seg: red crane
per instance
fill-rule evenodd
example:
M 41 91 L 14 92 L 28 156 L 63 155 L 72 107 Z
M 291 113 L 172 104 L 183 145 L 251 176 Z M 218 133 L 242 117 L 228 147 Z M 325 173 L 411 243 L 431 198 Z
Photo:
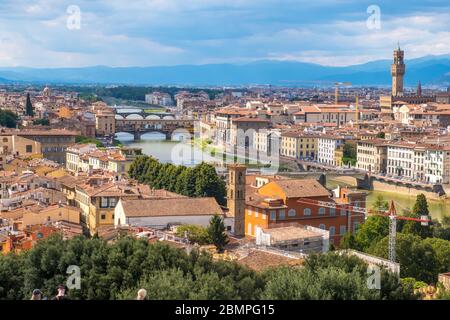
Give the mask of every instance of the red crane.
M 349 218 L 358 216 L 359 217 L 363 216 L 364 217 L 369 214 L 376 215 L 384 216 L 389 218 L 389 260 L 394 263 L 396 259 L 396 238 L 397 220 L 402 220 L 419 222 L 423 225 L 426 226 L 432 221 L 428 219 L 428 216 L 421 216 L 421 218 L 415 218 L 397 215 L 396 209 L 393 201 L 391 201 L 390 207 L 388 211 L 379 210 L 379 211 L 372 210 L 368 210 L 365 208 L 348 204 L 336 204 L 335 202 L 321 201 L 304 198 L 300 198 L 297 202 L 309 205 L 314 205 L 320 207 L 332 208 L 336 209 L 337 208 L 346 210 L 350 216 Z

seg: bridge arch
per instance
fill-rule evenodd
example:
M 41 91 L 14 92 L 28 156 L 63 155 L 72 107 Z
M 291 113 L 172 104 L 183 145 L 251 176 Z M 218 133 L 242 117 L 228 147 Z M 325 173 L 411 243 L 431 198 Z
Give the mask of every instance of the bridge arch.
M 161 119 L 160 116 L 153 114 L 146 116 L 145 119 L 154 120 L 159 120 Z
M 133 114 L 135 113 L 126 115 L 125 119 L 133 120 L 138 119 L 144 119 L 144 117 L 143 116 L 139 114 Z
M 165 117 L 164 115 L 162 119 L 167 120 L 175 120 L 175 117 L 172 115 L 166 115 Z

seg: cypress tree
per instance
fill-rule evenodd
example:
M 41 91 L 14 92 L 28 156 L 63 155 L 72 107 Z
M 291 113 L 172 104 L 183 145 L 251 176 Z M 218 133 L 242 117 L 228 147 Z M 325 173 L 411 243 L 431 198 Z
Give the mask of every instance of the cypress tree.
M 31 94 L 27 93 L 26 106 L 26 115 L 28 116 L 32 116 L 30 117 L 34 116 L 34 112 L 33 107 L 31 101 L 30 95 Z

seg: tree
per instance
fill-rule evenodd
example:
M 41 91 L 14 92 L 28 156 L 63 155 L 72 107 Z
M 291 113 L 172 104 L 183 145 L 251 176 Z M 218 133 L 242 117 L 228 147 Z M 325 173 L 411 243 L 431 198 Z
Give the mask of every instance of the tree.
M 439 268 L 439 263 L 435 252 L 430 244 L 423 242 L 419 236 L 410 234 L 397 233 L 396 242 L 396 251 L 397 261 L 401 264 L 400 273 L 400 277 L 411 277 L 424 282 L 431 283 L 436 282 Z M 389 238 L 385 237 L 369 249 L 368 253 L 384 258 L 388 258 L 388 246 Z
M 340 244 L 340 248 L 343 249 L 348 249 L 361 250 L 360 246 L 353 233 L 347 232 L 341 239 Z
M 311 255 L 306 258 L 304 268 L 298 269 L 285 267 L 272 270 L 266 272 L 267 282 L 265 289 L 262 295 L 262 299 L 272 299 L 341 300 L 378 299 L 416 299 L 411 286 L 403 286 L 398 280 L 397 276 L 382 268 L 381 275 L 381 290 L 372 290 L 367 287 L 367 264 L 357 257 L 334 253 L 318 255 Z
M 381 132 L 377 133 L 376 137 L 381 139 L 385 139 L 385 132 Z
M 378 195 L 375 201 L 372 206 L 372 209 L 375 211 L 388 211 L 389 207 L 389 205 L 388 201 L 386 201 L 382 195 Z
M 48 119 L 36 119 L 38 120 L 34 120 L 33 123 L 35 125 L 37 125 L 48 126 L 50 123 Z
M 226 191 L 225 182 L 218 176 L 214 167 L 210 164 L 203 162 L 194 169 L 196 177 L 195 184 L 195 193 L 197 197 L 210 196 L 215 197 L 215 198 L 219 204 L 225 204 L 225 197 Z
M 350 163 L 351 165 L 355 165 L 357 160 L 357 154 L 356 145 L 357 144 L 348 142 L 344 144 L 343 149 L 343 163 L 346 164 Z
M 210 237 L 207 229 L 201 226 L 197 225 L 182 225 L 178 227 L 177 228 L 177 233 L 176 231 L 177 236 L 182 237 L 186 235 L 190 242 L 197 243 L 200 245 L 210 244 L 211 243 L 211 239 Z
M 422 240 L 423 244 L 431 246 L 435 253 L 438 265 L 438 272 L 441 273 L 448 272 L 450 269 L 450 241 L 445 240 L 436 238 L 429 238 Z
M 80 135 L 75 137 L 77 138 L 75 139 L 76 143 L 88 144 L 89 143 L 94 144 L 99 148 L 105 147 L 104 146 L 104 145 L 100 140 L 90 137 L 82 136 Z
M 0 126 L 3 126 L 9 128 L 15 128 L 17 124 L 18 118 L 18 116 L 14 113 L 8 110 L 0 110 Z
M 30 95 L 31 94 L 27 93 L 26 104 L 26 113 L 24 113 L 28 116 L 33 117 L 34 115 L 34 111 L 31 101 Z
M 401 233 L 408 233 L 418 235 L 423 238 L 432 237 L 432 231 L 431 226 L 422 226 L 420 222 L 412 221 L 404 221 L 399 225 Z M 429 216 L 429 211 L 426 197 L 423 193 L 416 196 L 416 200 L 412 212 L 407 213 L 405 216 L 418 219 L 422 216 Z
M 211 240 L 214 245 L 215 245 L 218 252 L 223 252 L 224 247 L 229 241 L 227 234 L 225 232 L 225 227 L 224 223 L 223 218 L 218 215 L 214 215 L 211 219 L 208 228 L 208 233 Z
M 389 221 L 387 217 L 374 215 L 376 216 L 369 216 L 366 220 L 364 224 L 362 224 L 356 233 L 355 238 L 357 244 L 356 248 L 366 252 L 370 247 L 374 245 L 382 239 L 389 234 Z

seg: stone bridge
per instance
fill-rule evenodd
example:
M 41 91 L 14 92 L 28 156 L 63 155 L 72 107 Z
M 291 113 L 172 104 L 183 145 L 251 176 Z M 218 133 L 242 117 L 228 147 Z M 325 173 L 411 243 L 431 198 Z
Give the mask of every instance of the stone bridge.
M 166 112 L 146 112 L 138 109 L 138 110 L 131 112 L 121 112 L 115 111 L 116 119 L 120 120 L 129 118 L 132 116 L 138 116 L 142 118 L 140 119 L 160 119 L 173 120 L 175 119 L 175 115 L 174 113 Z
M 140 140 L 142 134 L 153 132 L 160 132 L 166 135 L 166 139 L 170 140 L 172 135 L 175 131 L 186 132 L 186 131 L 193 135 L 194 134 L 195 120 L 169 119 L 115 119 L 115 132 L 124 132 L 128 133 L 133 134 L 135 140 Z

